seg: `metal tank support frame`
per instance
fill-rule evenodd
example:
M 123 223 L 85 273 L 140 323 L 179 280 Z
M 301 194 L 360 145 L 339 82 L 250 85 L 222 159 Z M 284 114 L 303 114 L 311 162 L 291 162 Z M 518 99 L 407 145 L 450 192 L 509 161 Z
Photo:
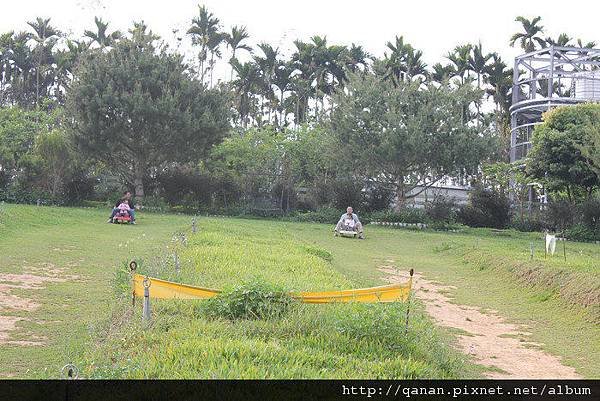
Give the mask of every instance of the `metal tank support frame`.
M 572 105 L 585 102 L 600 102 L 600 49 L 556 46 L 552 46 L 518 56 L 515 60 L 513 73 L 512 104 L 510 108 L 511 120 L 511 143 L 510 162 L 522 163 L 531 146 L 531 138 L 534 127 L 541 122 L 542 114 L 552 108 L 565 105 Z

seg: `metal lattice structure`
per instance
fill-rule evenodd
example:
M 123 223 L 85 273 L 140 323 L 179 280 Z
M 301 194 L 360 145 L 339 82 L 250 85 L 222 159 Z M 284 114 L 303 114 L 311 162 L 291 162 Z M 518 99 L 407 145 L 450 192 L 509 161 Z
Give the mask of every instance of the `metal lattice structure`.
M 576 104 L 584 102 L 600 102 L 600 49 L 552 46 L 516 57 L 514 67 L 511 114 L 511 147 L 510 158 L 511 162 L 516 162 L 524 158 L 531 146 L 531 138 L 534 126 L 541 122 L 542 114 L 553 107 Z

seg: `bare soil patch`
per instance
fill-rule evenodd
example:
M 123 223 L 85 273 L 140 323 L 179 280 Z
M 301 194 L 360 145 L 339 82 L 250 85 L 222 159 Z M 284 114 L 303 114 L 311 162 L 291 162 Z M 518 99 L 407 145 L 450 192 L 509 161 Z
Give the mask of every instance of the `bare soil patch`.
M 14 316 L 14 312 L 24 312 L 28 313 L 33 311 L 40 307 L 41 304 L 29 298 L 14 294 L 14 290 L 40 290 L 45 288 L 43 284 L 49 282 L 62 282 L 79 278 L 75 275 L 65 275 L 65 269 L 57 268 L 51 264 L 45 264 L 39 267 L 33 267 L 29 266 L 25 268 L 25 272 L 21 274 L 0 274 L 0 313 L 5 312 L 10 312 L 10 315 L 0 315 L 0 345 L 4 344 L 29 346 L 34 345 L 43 345 L 44 343 L 37 338 L 33 341 L 29 341 L 11 340 L 11 332 L 18 330 L 18 322 L 28 320 L 27 318 L 19 316 Z
M 424 302 L 426 310 L 439 325 L 450 328 L 458 329 L 458 344 L 461 350 L 472 357 L 476 363 L 493 369 L 484 375 L 489 378 L 506 379 L 558 379 L 581 378 L 572 367 L 564 366 L 559 358 L 540 349 L 541 345 L 524 339 L 531 334 L 518 325 L 509 323 L 495 311 L 481 312 L 478 308 L 452 303 L 452 299 L 447 294 L 456 287 L 440 285 L 425 279 L 416 272 L 413 281 L 413 290 L 416 297 Z M 379 268 L 386 276 L 387 282 L 405 282 L 408 278 L 408 273 L 398 271 L 395 267 L 387 265 Z

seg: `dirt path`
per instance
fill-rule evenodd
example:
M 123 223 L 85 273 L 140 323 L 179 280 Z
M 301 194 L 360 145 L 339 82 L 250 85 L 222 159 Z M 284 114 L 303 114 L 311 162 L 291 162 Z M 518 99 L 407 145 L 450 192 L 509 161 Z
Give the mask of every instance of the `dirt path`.
M 549 354 L 540 349 L 540 344 L 521 340 L 525 336 L 531 335 L 517 325 L 506 322 L 502 317 L 493 312 L 482 313 L 478 308 L 456 304 L 444 293 L 456 287 L 439 285 L 425 279 L 416 273 L 413 283 L 415 296 L 424 302 L 427 311 L 439 325 L 460 330 L 465 333 L 457 335 L 459 345 L 462 351 L 472 356 L 476 363 L 492 369 L 484 375 L 489 378 L 504 379 L 555 379 L 582 378 L 576 372 L 574 368 L 562 365 L 559 358 Z M 386 274 L 387 281 L 391 282 L 406 281 L 408 277 L 406 273 L 400 272 L 393 266 L 381 266 L 380 270 Z
M 23 315 L 40 308 L 40 304 L 34 300 L 13 294 L 13 290 L 23 290 L 32 291 L 41 290 L 45 288 L 43 284 L 47 282 L 63 282 L 69 279 L 74 280 L 78 279 L 78 276 L 72 275 L 65 275 L 65 269 L 57 268 L 49 263 L 39 267 L 26 267 L 23 274 L 0 274 L 0 345 L 4 344 L 28 346 L 37 346 L 44 345 L 45 338 L 39 336 L 29 335 L 27 340 L 18 340 L 12 339 L 11 333 L 18 332 L 18 322 L 31 320 Z M 15 316 L 16 313 L 21 316 Z

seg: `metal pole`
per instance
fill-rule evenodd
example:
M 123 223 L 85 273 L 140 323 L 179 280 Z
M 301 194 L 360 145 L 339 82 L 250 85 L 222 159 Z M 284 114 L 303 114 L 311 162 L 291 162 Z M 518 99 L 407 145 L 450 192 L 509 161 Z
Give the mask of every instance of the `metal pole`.
M 410 275 L 411 288 L 409 288 L 409 292 L 407 300 L 406 320 L 405 323 L 405 334 L 409 333 L 408 332 L 409 322 L 410 306 L 410 302 L 412 287 L 412 278 L 414 273 L 414 269 L 410 269 L 409 273 Z
M 197 219 L 195 216 L 192 220 L 192 233 L 197 233 Z
M 131 261 L 129 265 L 131 277 L 132 289 L 132 307 L 135 307 L 135 300 L 136 296 L 135 289 L 134 275 L 137 268 L 137 262 L 133 261 Z
M 175 249 L 173 257 L 174 257 L 174 259 L 175 269 L 178 274 L 180 273 L 180 262 L 178 256 L 177 249 Z
M 534 256 L 534 243 L 532 242 L 530 242 L 530 260 L 533 260 Z
M 548 98 L 548 99 L 552 98 L 553 90 L 554 87 L 553 82 L 555 71 L 554 67 L 555 63 L 555 51 L 554 46 L 550 46 L 550 68 L 548 80 L 547 84 Z
M 143 282 L 144 290 L 144 294 L 143 311 L 142 320 L 145 322 L 149 323 L 151 320 L 151 310 L 150 299 L 149 288 L 151 284 L 150 280 L 146 277 Z

